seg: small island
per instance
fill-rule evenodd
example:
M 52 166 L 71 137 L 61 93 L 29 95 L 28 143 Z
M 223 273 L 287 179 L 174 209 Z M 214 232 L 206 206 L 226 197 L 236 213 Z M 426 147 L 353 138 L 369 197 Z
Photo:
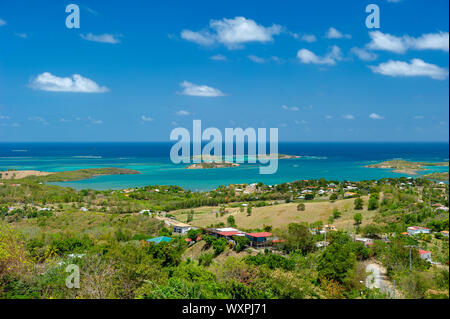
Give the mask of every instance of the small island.
M 110 167 L 104 168 L 97 168 L 83 169 L 71 171 L 55 172 L 47 172 L 28 170 L 12 170 L 8 171 L 0 172 L 1 179 L 24 179 L 43 182 L 56 182 L 75 181 L 87 179 L 97 176 L 110 175 L 136 174 L 140 174 L 140 172 L 135 170 L 129 169 Z
M 432 163 L 424 162 L 415 162 L 403 160 L 389 160 L 391 161 L 386 161 L 379 163 L 365 166 L 365 167 L 374 168 L 393 169 L 393 172 L 397 173 L 401 173 L 411 175 L 417 175 L 418 171 L 428 170 L 424 167 L 429 166 L 437 166 L 442 167 L 449 166 L 449 162 L 430 162 Z
M 436 172 L 428 174 L 421 176 L 424 178 L 432 180 L 445 181 L 449 181 L 449 172 Z
M 210 163 L 202 162 L 203 163 L 198 163 L 187 166 L 186 169 L 202 169 L 221 168 L 225 168 L 236 167 L 241 166 L 237 163 L 225 162 L 214 162 Z

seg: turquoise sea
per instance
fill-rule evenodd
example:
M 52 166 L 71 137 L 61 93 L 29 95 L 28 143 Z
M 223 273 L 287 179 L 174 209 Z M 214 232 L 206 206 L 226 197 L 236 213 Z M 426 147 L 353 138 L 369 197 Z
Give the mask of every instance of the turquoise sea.
M 107 189 L 117 189 L 157 184 L 162 185 L 177 185 L 194 191 L 209 190 L 221 185 L 227 185 L 233 183 L 243 183 L 262 182 L 268 184 L 275 184 L 303 179 L 351 180 L 352 181 L 407 176 L 384 169 L 365 168 L 369 164 L 392 159 L 433 162 L 449 160 L 449 143 L 443 143 L 279 143 L 279 154 L 301 155 L 300 159 L 289 159 L 279 160 L 278 171 L 272 175 L 259 175 L 259 164 L 243 163 L 240 167 L 230 168 L 191 170 L 184 169 L 187 164 L 173 164 L 168 157 L 172 143 L 122 143 L 0 143 L 0 170 L 15 169 L 25 170 L 60 171 L 99 167 L 117 167 L 139 170 L 141 174 L 133 175 L 102 176 L 80 181 L 55 183 L 59 185 L 68 186 L 78 189 L 89 188 L 102 190 Z M 426 173 L 441 171 L 448 171 L 448 167 L 431 167 Z

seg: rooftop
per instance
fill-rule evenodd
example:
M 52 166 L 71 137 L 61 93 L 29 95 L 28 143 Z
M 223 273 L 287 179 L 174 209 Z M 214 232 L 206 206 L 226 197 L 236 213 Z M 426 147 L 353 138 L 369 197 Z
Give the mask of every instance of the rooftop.
M 268 237 L 272 236 L 272 233 L 266 232 L 261 232 L 257 233 L 246 233 L 246 235 L 253 237 Z

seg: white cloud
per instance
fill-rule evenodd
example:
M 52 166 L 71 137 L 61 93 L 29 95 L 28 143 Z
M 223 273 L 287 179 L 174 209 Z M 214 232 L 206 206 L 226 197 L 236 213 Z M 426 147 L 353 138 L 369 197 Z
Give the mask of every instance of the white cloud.
M 341 60 L 342 56 L 340 48 L 336 46 L 333 46 L 331 51 L 329 53 L 322 57 L 318 56 L 314 53 L 306 49 L 301 49 L 297 52 L 297 56 L 299 60 L 303 63 L 308 64 L 319 64 L 332 65 L 336 64 L 336 61 Z
M 413 117 L 413 119 L 418 120 L 424 119 L 424 116 L 420 115 L 417 115 Z
M 190 115 L 190 112 L 183 110 L 179 110 L 179 111 L 175 113 L 180 116 L 185 116 Z
M 10 116 L 0 115 L 0 120 L 6 119 L 4 120 L 9 120 L 12 118 Z
M 282 105 L 281 108 L 285 110 L 294 111 L 299 111 L 299 108 L 295 106 L 289 107 L 285 105 Z
M 325 115 L 325 119 L 331 119 L 334 117 L 330 115 Z
M 28 120 L 40 123 L 44 125 L 48 125 L 48 123 L 43 117 L 37 116 L 31 116 L 33 117 L 28 117 Z
M 0 26 L 3 26 L 7 24 L 8 23 L 4 20 L 0 18 Z
M 325 36 L 326 38 L 331 39 L 339 39 L 343 38 L 350 39 L 351 37 L 352 36 L 348 34 L 344 34 L 339 31 L 333 27 L 330 27 L 327 32 Z
M 307 124 L 307 121 L 305 120 L 294 120 L 294 123 L 297 124 Z
M 405 44 L 402 39 L 402 38 L 394 36 L 389 34 L 385 34 L 379 31 L 375 31 L 373 32 L 369 32 L 369 35 L 372 41 L 366 46 L 372 50 L 382 50 L 389 51 L 397 53 L 402 53 L 406 52 L 407 48 Z
M 378 120 L 384 119 L 384 117 L 376 113 L 371 113 L 369 116 L 369 118 L 373 119 Z
M 155 120 L 151 117 L 145 116 L 147 115 L 142 115 L 141 118 L 143 121 L 148 122 L 154 121 Z
M 256 63 L 265 63 L 267 62 L 264 58 L 253 55 L 248 55 L 248 58 L 252 61 Z
M 61 118 L 60 121 L 61 122 L 65 123 L 66 122 L 70 122 L 70 120 L 63 118 Z
M 213 97 L 224 96 L 224 94 L 218 89 L 214 88 L 204 85 L 197 85 L 187 81 L 183 82 L 179 85 L 185 89 L 180 94 L 192 96 L 207 97 Z
M 351 114 L 345 114 L 347 115 L 342 115 L 342 119 L 343 118 L 347 120 L 354 120 L 355 118 L 355 116 Z
M 189 30 L 183 30 L 181 33 L 181 37 L 186 40 L 202 45 L 211 45 L 216 42 L 224 44 L 227 48 L 232 49 L 241 48 L 244 43 L 253 42 L 259 42 L 264 43 L 273 41 L 273 36 L 280 34 L 282 27 L 275 24 L 269 27 L 265 27 L 256 23 L 255 21 L 244 17 L 236 17 L 233 19 L 228 19 L 224 18 L 220 20 L 211 20 L 209 24 L 209 30 L 204 30 L 196 32 Z
M 28 39 L 28 35 L 25 33 L 14 33 L 15 36 L 26 39 L 27 37 Z
M 375 53 L 371 52 L 368 51 L 362 48 L 354 47 L 351 50 L 352 53 L 357 56 L 360 60 L 367 61 L 372 61 L 377 59 L 377 55 Z
M 406 52 L 408 49 L 419 50 L 439 50 L 449 52 L 449 32 L 444 32 L 425 34 L 417 38 L 406 35 L 400 37 L 378 31 L 368 32 L 371 38 L 371 42 L 367 44 L 367 48 L 374 50 L 383 50 L 401 54 Z
M 440 32 L 433 34 L 424 34 L 418 38 L 414 38 L 406 37 L 405 40 L 408 43 L 409 47 L 413 48 L 417 50 L 439 50 L 449 52 L 449 32 Z
M 101 87 L 93 81 L 78 74 L 73 74 L 72 77 L 59 77 L 55 76 L 48 72 L 44 72 L 35 78 L 31 80 L 30 84 L 33 89 L 39 90 L 55 92 L 66 92 L 89 93 L 101 93 L 109 91 L 107 87 Z
M 210 57 L 211 60 L 220 61 L 226 61 L 227 59 L 227 57 L 223 55 L 219 54 L 215 55 Z
M 402 61 L 396 61 L 390 60 L 377 66 L 369 66 L 373 72 L 389 76 L 396 77 L 410 77 L 423 76 L 438 80 L 443 80 L 447 78 L 449 73 L 447 69 L 439 67 L 439 66 L 427 63 L 420 59 L 412 59 L 410 63 Z
M 121 41 L 115 35 L 104 33 L 106 34 L 95 35 L 91 33 L 86 34 L 88 35 L 81 34 L 80 36 L 85 40 L 96 42 L 106 43 L 115 44 L 119 43 Z
M 88 121 L 92 124 L 101 124 L 104 122 L 101 120 L 97 120 L 93 118 L 90 116 L 88 116 Z
M 189 30 L 183 30 L 181 33 L 181 38 L 188 41 L 193 42 L 200 45 L 208 46 L 214 44 L 215 40 L 213 35 L 207 32 L 203 31 L 196 32 Z
M 302 40 L 309 43 L 316 42 L 317 40 L 316 36 L 311 34 L 304 34 L 303 36 L 302 34 L 301 40 Z

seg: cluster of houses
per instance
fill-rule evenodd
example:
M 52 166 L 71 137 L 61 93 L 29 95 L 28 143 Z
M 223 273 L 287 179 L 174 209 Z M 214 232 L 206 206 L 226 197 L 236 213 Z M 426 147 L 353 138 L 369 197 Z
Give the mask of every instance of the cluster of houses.
M 272 244 L 277 244 L 283 242 L 282 240 L 274 236 L 269 232 L 259 232 L 247 233 L 231 227 L 225 228 L 205 228 L 206 233 L 213 236 L 217 238 L 225 238 L 229 241 L 233 242 L 233 236 L 238 236 L 247 237 L 250 241 L 250 246 L 256 248 L 268 247 L 274 245 Z
M 265 248 L 277 245 L 285 241 L 276 237 L 270 232 L 259 232 L 247 233 L 239 230 L 235 228 L 227 227 L 225 228 L 206 228 L 205 231 L 206 234 L 213 236 L 217 238 L 225 238 L 229 242 L 236 243 L 233 239 L 234 236 L 240 236 L 248 238 L 250 242 L 249 246 L 255 248 Z M 171 221 L 173 233 L 185 234 L 191 229 L 195 229 L 191 226 L 180 222 L 175 221 Z M 173 239 L 171 237 L 163 236 L 152 238 L 145 241 L 152 242 L 158 244 L 162 242 L 169 242 Z M 187 243 L 192 243 L 192 239 L 186 238 Z M 197 237 L 197 241 L 201 239 L 201 236 Z

